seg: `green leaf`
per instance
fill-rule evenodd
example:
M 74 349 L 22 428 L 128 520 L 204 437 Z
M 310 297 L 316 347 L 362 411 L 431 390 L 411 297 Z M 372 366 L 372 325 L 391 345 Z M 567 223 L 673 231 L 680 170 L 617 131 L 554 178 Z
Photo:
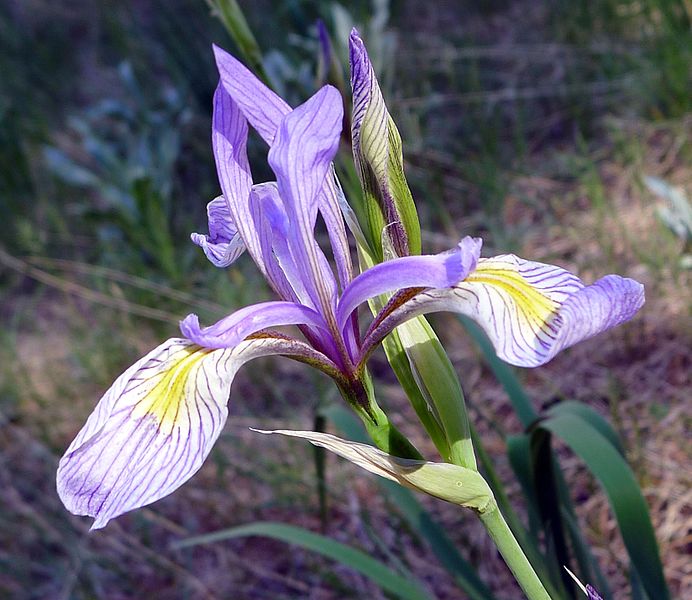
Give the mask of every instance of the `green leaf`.
M 549 577 L 552 585 L 560 590 L 559 597 L 566 597 L 563 565 L 570 566 L 567 554 L 560 515 L 561 498 L 556 487 L 555 472 L 551 465 L 553 457 L 549 442 L 550 436 L 545 430 L 534 430 L 529 434 L 516 435 L 508 437 L 507 442 L 510 464 L 521 485 L 527 505 L 532 540 L 542 539 L 547 549 L 542 556 L 542 566 Z
M 250 524 L 190 538 L 174 543 L 173 548 L 182 548 L 228 540 L 241 537 L 254 536 L 264 536 L 290 543 L 315 552 L 341 563 L 366 576 L 386 591 L 405 600 L 428 600 L 432 597 L 422 589 L 419 583 L 411 578 L 398 574 L 382 563 L 362 551 L 299 527 L 273 522 L 257 522 Z
M 607 495 L 619 527 L 633 567 L 650 599 L 665 600 L 670 597 L 664 577 L 657 545 L 647 506 L 634 476 L 628 464 L 608 439 L 597 429 L 587 421 L 573 414 L 559 414 L 541 422 L 540 427 L 546 429 L 564 440 L 583 461 L 602 486 Z
M 513 471 L 521 486 L 524 497 L 527 503 L 530 530 L 531 535 L 534 539 L 538 539 L 539 523 L 539 511 L 538 502 L 535 491 L 534 478 L 531 461 L 530 438 L 528 434 L 508 436 L 506 439 L 508 458 Z
M 386 492 L 404 518 L 418 535 L 428 543 L 431 549 L 444 568 L 452 575 L 457 583 L 468 595 L 471 600 L 493 600 L 494 596 L 478 576 L 475 568 L 463 558 L 447 535 L 444 529 L 423 507 L 409 490 L 391 481 L 377 477 L 377 482 Z M 326 408 L 323 412 L 333 423 L 351 439 L 366 443 L 368 440 L 359 422 L 349 411 L 338 405 L 333 405 Z
M 619 453 L 624 455 L 624 451 L 619 436 L 608 422 L 597 412 L 591 407 L 578 401 L 564 401 L 553 406 L 546 412 L 551 416 L 556 416 L 566 414 L 572 414 L 586 421 L 607 439 L 617 449 Z

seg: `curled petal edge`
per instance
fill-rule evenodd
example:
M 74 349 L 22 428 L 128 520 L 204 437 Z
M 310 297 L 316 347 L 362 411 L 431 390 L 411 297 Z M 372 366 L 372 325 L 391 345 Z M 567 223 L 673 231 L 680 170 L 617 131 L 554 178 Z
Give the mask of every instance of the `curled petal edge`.
M 210 326 L 202 328 L 196 314 L 190 314 L 181 321 L 180 325 L 181 333 L 191 341 L 205 348 L 213 349 L 232 348 L 252 334 L 271 327 L 290 325 L 307 325 L 317 328 L 325 328 L 324 320 L 315 310 L 296 303 L 284 301 L 270 301 L 244 307 L 225 317 Z
M 202 248 L 205 254 L 212 264 L 220 268 L 224 268 L 236 261 L 245 250 L 245 245 L 234 223 L 228 204 L 223 196 L 219 196 L 207 204 L 208 225 L 209 235 L 192 233 L 190 237 L 193 243 Z

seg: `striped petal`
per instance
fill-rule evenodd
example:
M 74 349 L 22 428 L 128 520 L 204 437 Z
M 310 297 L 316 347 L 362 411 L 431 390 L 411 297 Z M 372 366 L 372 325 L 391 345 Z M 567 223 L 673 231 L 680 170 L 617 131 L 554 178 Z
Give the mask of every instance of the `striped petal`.
M 228 94 L 237 104 L 245 117 L 267 143 L 271 146 L 282 118 L 291 111 L 291 107 L 257 78 L 250 70 L 234 57 L 214 44 L 213 49 L 221 82 Z
M 187 340 L 173 338 L 163 343 L 124 372 L 105 394 L 60 461 L 57 476 L 57 491 L 66 508 L 74 514 L 95 517 L 92 529 L 103 528 L 109 520 L 131 510 L 147 505 L 173 492 L 198 471 L 222 430 L 228 414 L 227 403 L 233 378 L 242 364 L 255 357 L 291 351 L 283 348 L 282 342 L 271 339 L 259 339 L 245 342 L 233 349 L 217 350 L 203 349 Z
M 248 132 L 247 121 L 232 98 L 228 94 L 223 85 L 219 84 L 214 95 L 212 126 L 212 142 L 218 177 L 234 225 L 249 253 L 265 277 L 277 292 L 281 293 L 279 282 L 273 280 L 263 259 L 258 233 L 255 228 L 251 213 L 250 202 L 252 179 L 246 151 Z
M 291 107 L 257 78 L 250 70 L 234 57 L 215 45 L 213 48 L 221 83 L 227 93 L 231 97 L 252 127 L 256 130 L 269 146 L 273 145 L 275 137 L 284 116 L 291 112 Z M 338 195 L 338 187 L 332 167 L 326 179 L 318 199 L 319 209 L 324 219 L 332 246 L 341 284 L 344 288 L 352 277 L 352 266 L 345 224 L 339 208 Z
M 201 247 L 209 260 L 217 267 L 226 267 L 233 263 L 245 250 L 245 245 L 238 232 L 224 196 L 218 196 L 207 205 L 209 235 L 205 235 L 197 233 L 190 234 L 192 242 Z
M 634 280 L 613 275 L 607 276 L 586 287 L 577 277 L 556 266 L 524 260 L 513 255 L 502 255 L 492 258 L 479 260 L 477 269 L 462 282 L 449 289 L 424 291 L 388 315 L 365 342 L 363 351 L 365 356 L 373 345 L 395 327 L 416 315 L 440 311 L 458 312 L 474 319 L 484 329 L 500 358 L 517 366 L 533 367 L 546 363 L 562 350 L 631 319 L 644 303 L 644 290 L 642 285 Z
M 325 86 L 308 100 L 283 118 L 268 156 L 269 163 L 277 177 L 278 190 L 288 217 L 288 240 L 290 249 L 305 286 L 314 304 L 326 314 L 331 313 L 336 295 L 336 282 L 329 266 L 315 241 L 314 230 L 318 209 L 318 198 L 338 147 L 343 115 L 342 99 L 334 87 Z

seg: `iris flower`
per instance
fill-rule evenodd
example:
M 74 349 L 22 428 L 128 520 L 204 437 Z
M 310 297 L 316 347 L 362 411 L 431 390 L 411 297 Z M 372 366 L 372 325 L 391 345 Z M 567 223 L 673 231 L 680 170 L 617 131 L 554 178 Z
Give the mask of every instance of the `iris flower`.
M 214 48 L 221 79 L 214 97 L 212 143 L 222 194 L 208 205 L 209 234 L 191 236 L 214 265 L 225 268 L 247 251 L 279 299 L 245 307 L 204 328 L 194 314 L 181 321 L 182 337 L 170 338 L 127 369 L 106 392 L 60 461 L 56 487 L 65 506 L 74 514 L 94 516 L 93 529 L 103 528 L 110 519 L 170 494 L 196 473 L 226 424 L 231 384 L 238 369 L 252 358 L 281 354 L 309 364 L 332 376 L 345 397 L 358 399 L 363 394 L 365 364 L 375 346 L 396 327 L 416 315 L 447 310 L 473 317 L 486 332 L 501 358 L 514 365 L 533 367 L 545 363 L 563 349 L 631 318 L 643 303 L 643 288 L 638 282 L 611 274 L 588 286 L 560 267 L 522 259 L 510 254 L 481 259 L 481 239 L 464 237 L 455 248 L 437 255 L 404 256 L 388 260 L 354 276 L 343 212 L 347 207 L 331 165 L 338 148 L 343 119 L 343 102 L 335 87 L 325 86 L 294 110 L 230 54 Z M 268 162 L 277 180 L 254 184 L 246 152 L 249 123 L 269 145 Z M 350 42 L 360 68 L 354 70 L 354 105 L 358 107 L 377 84 L 361 41 L 355 36 Z M 361 330 L 357 308 L 369 299 L 386 294 L 389 300 L 379 314 Z M 319 214 L 328 232 L 329 254 L 316 242 L 315 227 Z M 361 128 L 364 111 L 354 111 L 354 132 Z M 274 327 L 295 326 L 295 334 L 276 333 Z

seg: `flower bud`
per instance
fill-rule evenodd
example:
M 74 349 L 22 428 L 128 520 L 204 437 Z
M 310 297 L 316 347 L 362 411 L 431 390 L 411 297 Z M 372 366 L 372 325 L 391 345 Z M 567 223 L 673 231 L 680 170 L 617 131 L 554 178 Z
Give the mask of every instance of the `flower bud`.
M 401 138 L 395 124 L 388 111 L 373 69 L 362 40 L 355 29 L 351 32 L 350 43 L 351 82 L 353 94 L 352 139 L 354 159 L 364 195 L 363 206 L 356 209 L 366 236 L 379 262 L 383 259 L 381 238 L 382 234 L 389 236 L 391 244 L 398 256 L 421 253 L 420 227 L 413 199 L 404 174 Z

